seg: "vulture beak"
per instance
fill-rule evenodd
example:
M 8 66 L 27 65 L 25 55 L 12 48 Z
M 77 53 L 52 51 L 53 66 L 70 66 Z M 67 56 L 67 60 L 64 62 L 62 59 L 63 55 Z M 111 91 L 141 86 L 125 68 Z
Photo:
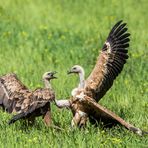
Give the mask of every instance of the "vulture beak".
M 50 74 L 52 74 L 52 79 L 57 79 L 56 75 L 55 77 L 54 75 L 58 72 L 54 71 Z
M 73 73 L 70 69 L 69 71 L 68 69 L 67 74 L 69 74 Z

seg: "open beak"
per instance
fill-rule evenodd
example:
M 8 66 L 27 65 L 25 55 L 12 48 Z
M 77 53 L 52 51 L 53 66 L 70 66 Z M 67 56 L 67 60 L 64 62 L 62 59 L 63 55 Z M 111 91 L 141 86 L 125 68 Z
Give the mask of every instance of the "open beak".
M 69 74 L 73 73 L 70 69 L 69 71 L 68 69 L 67 74 Z
M 52 73 L 52 79 L 56 79 L 58 78 L 54 75 L 58 72 L 54 71 Z

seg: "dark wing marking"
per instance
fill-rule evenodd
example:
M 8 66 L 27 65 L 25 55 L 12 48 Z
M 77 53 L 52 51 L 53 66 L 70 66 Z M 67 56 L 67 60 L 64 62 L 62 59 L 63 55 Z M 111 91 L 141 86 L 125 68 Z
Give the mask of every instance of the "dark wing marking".
M 87 95 L 93 98 L 97 101 L 99 101 L 105 94 L 109 89 L 112 86 L 113 82 L 122 70 L 125 63 L 128 58 L 128 52 L 127 48 L 129 47 L 129 43 L 130 39 L 129 38 L 130 34 L 128 33 L 127 32 L 126 23 L 122 23 L 122 21 L 119 21 L 112 29 L 105 43 L 99 56 L 96 64 L 92 72 L 86 81 L 85 92 Z

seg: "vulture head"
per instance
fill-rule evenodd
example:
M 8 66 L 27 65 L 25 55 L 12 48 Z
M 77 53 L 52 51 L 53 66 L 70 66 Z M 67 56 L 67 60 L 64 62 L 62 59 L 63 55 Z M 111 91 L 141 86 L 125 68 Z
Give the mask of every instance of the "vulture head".
M 80 78 L 79 84 L 77 88 L 73 89 L 72 94 L 72 96 L 74 96 L 78 90 L 79 89 L 83 89 L 85 84 L 85 80 L 84 76 L 85 78 L 85 73 L 83 68 L 82 67 L 78 65 L 74 65 L 67 73 L 67 74 L 71 74 L 74 73 L 79 75 L 79 80 Z
M 81 66 L 77 65 L 75 65 L 66 73 L 69 74 L 73 74 L 71 73 L 79 74 L 80 74 L 80 73 L 84 75 L 84 70 Z
M 47 72 L 43 74 L 42 79 L 44 80 L 46 80 L 51 81 L 49 80 L 54 79 L 58 78 L 54 75 L 58 72 L 52 71 L 48 72 Z

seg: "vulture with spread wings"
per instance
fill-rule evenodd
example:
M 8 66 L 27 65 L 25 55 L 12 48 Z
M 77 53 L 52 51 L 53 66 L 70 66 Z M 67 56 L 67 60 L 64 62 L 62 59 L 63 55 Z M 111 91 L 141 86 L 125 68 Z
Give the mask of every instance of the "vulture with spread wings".
M 9 122 L 10 125 L 20 119 L 27 119 L 32 122 L 34 121 L 35 117 L 43 115 L 44 121 L 46 125 L 50 125 L 51 124 L 51 120 L 50 103 L 51 102 L 55 101 L 55 94 L 51 87 L 50 82 L 51 79 L 55 79 L 56 77 L 54 76 L 55 72 L 46 72 L 43 76 L 43 81 L 45 85 L 45 88 L 39 88 L 33 91 L 27 89 L 27 87 L 23 85 L 19 79 L 17 78 L 16 74 L 8 74 L 0 78 L 0 106 L 5 110 L 10 113 L 17 113 Z
M 73 113 L 72 126 L 76 125 L 80 126 L 84 126 L 89 118 L 91 122 L 98 122 L 102 121 L 103 122 L 107 125 L 120 124 L 124 126 L 128 129 L 139 134 L 140 135 L 145 133 L 138 128 L 137 128 L 126 122 L 121 118 L 109 110 L 103 107 L 97 103 L 106 93 L 111 87 L 112 86 L 114 81 L 118 75 L 119 75 L 123 68 L 125 63 L 128 58 L 128 52 L 127 48 L 129 47 L 129 43 L 130 39 L 129 38 L 130 34 L 127 31 L 126 23 L 122 23 L 122 21 L 118 21 L 111 30 L 105 42 L 98 58 L 95 66 L 88 78 L 85 81 L 84 74 L 85 74 L 84 70 L 81 66 L 77 65 L 73 66 L 68 72 L 68 74 L 75 73 L 79 75 L 80 81 L 78 87 L 74 88 L 71 93 L 72 95 L 71 99 L 69 101 L 71 104 L 71 108 Z
M 82 89 L 86 95 L 94 99 L 98 102 L 105 94 L 111 87 L 113 84 L 113 82 L 120 73 L 122 70 L 125 63 L 128 58 L 128 52 L 127 48 L 129 47 L 129 43 L 130 39 L 129 38 L 130 34 L 128 33 L 127 32 L 126 23 L 122 23 L 122 21 L 119 21 L 112 29 L 109 34 L 106 41 L 105 42 L 98 58 L 95 66 L 88 78 L 85 81 L 84 76 L 84 70 L 81 66 L 77 65 L 73 66 L 68 72 L 68 74 L 75 73 L 79 74 L 80 80 L 80 82 L 77 88 L 72 91 L 72 95 L 73 97 L 76 93 L 77 95 L 77 90 L 81 90 Z

